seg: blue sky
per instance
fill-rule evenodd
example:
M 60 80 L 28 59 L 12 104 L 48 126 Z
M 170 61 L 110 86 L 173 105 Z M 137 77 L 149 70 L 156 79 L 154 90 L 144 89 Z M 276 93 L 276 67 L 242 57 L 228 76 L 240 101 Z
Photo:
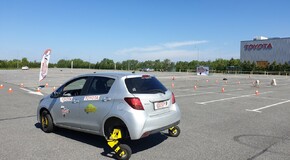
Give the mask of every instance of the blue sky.
M 241 1 L 227 0 L 105 0 L 7 0 L 0 0 L 0 60 L 20 59 L 24 57 L 31 61 L 40 61 L 42 53 L 48 48 L 52 49 L 51 61 L 55 63 L 61 59 L 71 59 L 78 58 L 95 63 L 100 61 L 104 58 L 112 59 L 116 62 L 131 59 L 141 61 L 158 59 L 163 60 L 167 58 L 173 61 L 207 60 L 239 58 L 240 54 L 240 40 L 250 40 L 257 36 L 276 37 L 290 37 L 290 0 L 245 0 Z

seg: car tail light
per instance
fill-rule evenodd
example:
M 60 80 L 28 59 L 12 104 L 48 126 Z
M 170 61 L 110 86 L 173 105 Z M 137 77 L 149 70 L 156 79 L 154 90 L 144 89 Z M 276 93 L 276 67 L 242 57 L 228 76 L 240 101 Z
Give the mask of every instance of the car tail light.
M 176 102 L 174 93 L 172 91 L 172 104 L 174 104 Z
M 140 110 L 144 110 L 143 106 L 139 98 L 131 97 L 126 97 L 128 98 L 124 98 L 124 99 L 133 109 Z

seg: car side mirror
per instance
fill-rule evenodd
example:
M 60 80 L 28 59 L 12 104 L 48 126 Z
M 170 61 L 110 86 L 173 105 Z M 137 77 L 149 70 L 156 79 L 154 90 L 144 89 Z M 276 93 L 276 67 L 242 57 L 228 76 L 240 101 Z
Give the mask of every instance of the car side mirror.
M 57 98 L 61 96 L 61 93 L 59 92 L 52 92 L 50 96 L 52 98 Z

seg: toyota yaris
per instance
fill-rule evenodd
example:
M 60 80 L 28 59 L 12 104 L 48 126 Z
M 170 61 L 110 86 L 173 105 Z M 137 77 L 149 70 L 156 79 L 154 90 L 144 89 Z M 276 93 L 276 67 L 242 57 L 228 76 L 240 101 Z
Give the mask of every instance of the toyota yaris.
M 176 102 L 174 94 L 163 85 L 155 76 L 130 73 L 123 73 L 114 72 L 110 73 L 99 73 L 80 75 L 66 82 L 55 91 L 41 100 L 37 110 L 37 118 L 41 125 L 42 130 L 48 133 L 53 131 L 56 127 L 60 127 L 94 134 L 104 136 L 107 140 L 110 147 L 115 151 L 117 159 L 129 159 L 131 155 L 131 150 L 129 146 L 118 142 L 118 139 L 125 138 L 135 140 L 142 138 L 161 131 L 168 130 L 169 135 L 176 137 L 180 134 L 180 130 L 178 126 L 181 116 L 179 108 Z

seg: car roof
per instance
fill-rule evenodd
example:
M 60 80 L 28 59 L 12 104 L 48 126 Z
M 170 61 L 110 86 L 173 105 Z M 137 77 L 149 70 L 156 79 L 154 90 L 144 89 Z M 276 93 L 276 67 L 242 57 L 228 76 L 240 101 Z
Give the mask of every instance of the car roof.
M 119 78 L 126 77 L 142 77 L 140 76 L 145 75 L 140 73 L 138 74 L 139 73 L 125 72 L 120 72 L 116 71 L 118 72 L 96 72 L 87 74 L 83 74 L 76 77 L 91 76 L 106 76 Z M 149 75 L 152 76 L 154 75 Z M 147 73 L 146 75 L 148 75 Z

